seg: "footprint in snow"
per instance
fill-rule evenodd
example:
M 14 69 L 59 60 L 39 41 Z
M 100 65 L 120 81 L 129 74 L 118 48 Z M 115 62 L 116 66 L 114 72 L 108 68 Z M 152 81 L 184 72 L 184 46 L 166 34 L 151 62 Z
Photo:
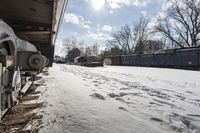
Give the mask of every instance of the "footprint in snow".
M 162 122 L 164 121 L 158 118 L 153 117 L 149 119 L 157 122 Z
M 95 94 L 89 95 L 95 98 L 97 98 L 101 100 L 105 100 L 105 97 L 98 93 L 93 93 Z
M 129 112 L 128 111 L 128 110 L 123 107 L 118 107 L 118 109 L 125 111 Z

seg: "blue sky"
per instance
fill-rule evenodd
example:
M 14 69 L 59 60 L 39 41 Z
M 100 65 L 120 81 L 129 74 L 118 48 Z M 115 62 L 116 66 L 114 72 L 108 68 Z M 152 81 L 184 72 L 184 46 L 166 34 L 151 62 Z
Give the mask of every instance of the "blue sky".
M 64 16 L 64 17 L 57 39 L 56 43 L 55 54 L 62 55 L 62 42 L 65 37 L 69 37 L 71 36 L 75 37 L 81 41 L 83 40 L 87 45 L 91 45 L 98 42 L 102 50 L 105 46 L 107 39 L 111 39 L 111 33 L 119 29 L 122 25 L 129 24 L 133 24 L 133 22 L 137 22 L 140 17 L 143 16 L 150 19 L 152 24 L 154 23 L 156 17 L 164 14 L 164 10 L 166 5 L 166 0 L 69 0 Z

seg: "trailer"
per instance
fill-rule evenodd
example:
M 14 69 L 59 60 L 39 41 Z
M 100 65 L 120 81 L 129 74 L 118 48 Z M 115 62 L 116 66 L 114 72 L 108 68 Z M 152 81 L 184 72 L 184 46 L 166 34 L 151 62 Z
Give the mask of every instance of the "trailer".
M 51 67 L 53 63 L 54 50 L 54 46 L 55 42 L 63 17 L 64 13 L 68 0 L 16 0 L 8 1 L 2 0 L 0 6 L 0 88 L 0 92 L 1 120 L 3 115 L 7 112 L 7 110 L 17 104 L 20 99 L 32 83 L 35 75 L 41 72 L 44 67 Z
M 193 48 L 170 49 L 162 50 L 150 53 L 145 54 L 143 53 L 127 55 L 112 56 L 106 57 L 110 59 L 112 63 L 111 65 L 116 65 L 131 66 L 135 66 L 154 67 L 175 68 L 186 69 L 199 70 L 200 68 L 200 47 L 191 47 Z

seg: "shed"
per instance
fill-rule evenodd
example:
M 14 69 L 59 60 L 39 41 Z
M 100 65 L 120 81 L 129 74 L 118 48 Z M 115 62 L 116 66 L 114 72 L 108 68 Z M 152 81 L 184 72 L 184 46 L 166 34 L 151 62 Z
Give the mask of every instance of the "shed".
M 79 57 L 74 58 L 74 63 L 78 63 L 87 62 L 87 59 L 86 58 L 82 56 L 77 56 Z

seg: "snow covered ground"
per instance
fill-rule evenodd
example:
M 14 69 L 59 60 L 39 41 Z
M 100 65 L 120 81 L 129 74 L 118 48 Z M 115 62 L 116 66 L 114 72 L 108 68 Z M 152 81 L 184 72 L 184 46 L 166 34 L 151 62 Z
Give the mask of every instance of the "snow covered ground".
M 188 133 L 192 132 L 196 133 L 200 133 L 200 71 L 192 71 L 169 69 L 134 67 L 108 66 L 103 67 L 91 68 L 62 64 L 54 64 L 54 67 L 49 69 L 49 75 L 45 78 L 46 82 L 46 86 L 37 89 L 45 89 L 45 90 L 40 99 L 45 101 L 46 107 L 42 109 L 43 117 L 43 128 L 39 131 L 42 133 L 155 133 L 184 132 Z

